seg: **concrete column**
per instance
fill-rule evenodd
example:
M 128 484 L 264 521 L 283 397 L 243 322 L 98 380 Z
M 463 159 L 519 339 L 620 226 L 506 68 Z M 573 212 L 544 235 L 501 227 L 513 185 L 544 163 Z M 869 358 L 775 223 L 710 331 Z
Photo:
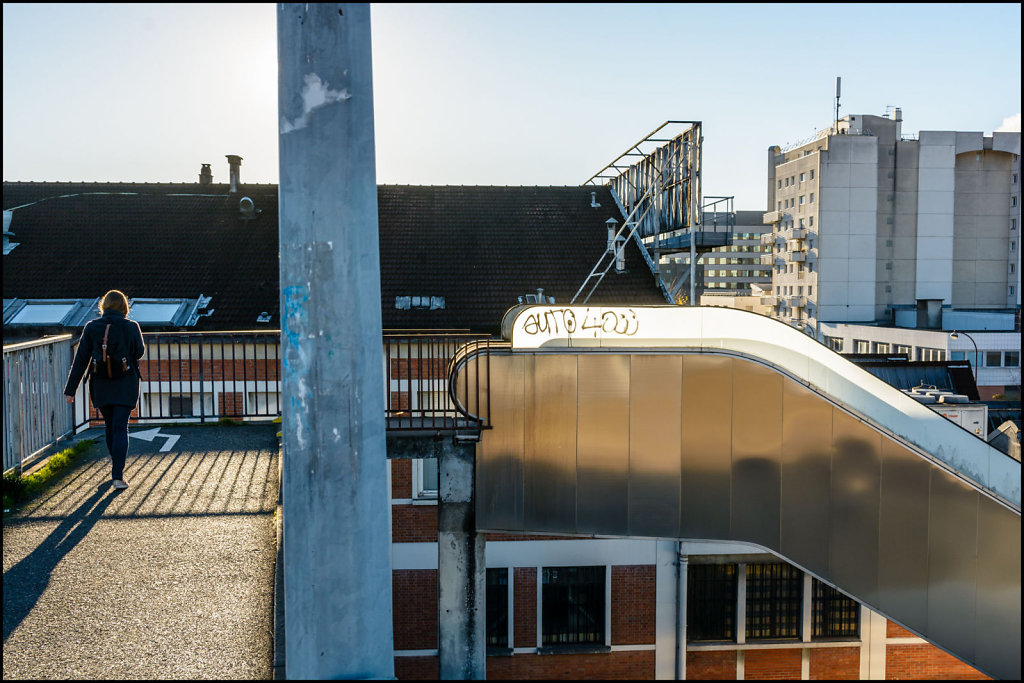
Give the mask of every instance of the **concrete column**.
M 474 501 L 475 444 L 461 445 L 445 439 L 439 451 L 438 570 L 438 598 L 440 679 L 484 679 L 486 672 L 486 611 L 485 607 L 486 581 L 485 538 L 476 532 Z
M 288 679 L 393 678 L 392 587 L 389 535 L 383 387 L 381 382 L 382 344 L 371 65 L 370 10 L 367 4 L 280 4 L 278 12 L 280 188 L 279 214 L 282 359 L 284 555 L 286 670 Z

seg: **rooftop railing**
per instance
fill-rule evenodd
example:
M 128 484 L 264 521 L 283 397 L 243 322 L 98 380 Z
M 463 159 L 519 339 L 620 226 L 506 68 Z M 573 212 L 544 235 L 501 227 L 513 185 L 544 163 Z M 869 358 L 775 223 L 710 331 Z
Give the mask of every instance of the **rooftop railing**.
M 246 421 L 270 420 L 281 415 L 281 366 L 279 330 L 245 332 L 170 332 L 144 333 L 147 354 L 140 360 L 140 400 L 131 417 L 134 424 L 181 422 L 207 423 L 227 419 Z M 62 394 L 78 340 L 71 335 L 4 347 L 4 471 L 24 467 L 58 439 L 103 422 L 99 412 L 91 403 L 87 378 L 79 388 L 72 405 L 66 404 Z M 471 343 L 489 348 L 487 336 L 465 333 L 399 332 L 384 334 L 382 379 L 385 387 L 385 415 L 387 432 L 460 433 L 489 428 L 489 416 L 478 411 L 471 415 L 459 409 L 452 398 L 455 388 L 449 386 L 450 364 L 461 347 Z M 489 384 L 485 376 L 472 386 L 459 387 L 460 395 L 476 396 L 473 406 L 490 405 L 477 394 Z

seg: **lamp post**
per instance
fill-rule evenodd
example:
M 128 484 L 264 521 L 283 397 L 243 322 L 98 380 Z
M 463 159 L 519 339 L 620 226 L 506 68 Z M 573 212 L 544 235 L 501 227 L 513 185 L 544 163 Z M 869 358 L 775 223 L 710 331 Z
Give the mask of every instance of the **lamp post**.
M 975 351 L 974 362 L 971 364 L 976 385 L 977 385 L 977 366 L 979 359 L 978 349 L 974 339 L 969 334 L 955 330 L 950 333 L 949 337 L 954 340 L 957 340 L 961 334 L 969 339 L 974 347 Z

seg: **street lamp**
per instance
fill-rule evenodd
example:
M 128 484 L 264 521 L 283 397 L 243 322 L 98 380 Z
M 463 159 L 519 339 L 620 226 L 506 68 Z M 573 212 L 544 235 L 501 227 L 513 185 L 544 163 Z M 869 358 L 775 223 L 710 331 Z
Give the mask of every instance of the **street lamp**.
M 979 355 L 977 346 L 974 339 L 969 334 L 955 330 L 950 333 L 949 337 L 954 340 L 957 340 L 961 334 L 969 339 L 974 347 L 975 351 L 974 362 L 971 363 L 976 385 L 977 385 L 977 365 L 979 361 Z

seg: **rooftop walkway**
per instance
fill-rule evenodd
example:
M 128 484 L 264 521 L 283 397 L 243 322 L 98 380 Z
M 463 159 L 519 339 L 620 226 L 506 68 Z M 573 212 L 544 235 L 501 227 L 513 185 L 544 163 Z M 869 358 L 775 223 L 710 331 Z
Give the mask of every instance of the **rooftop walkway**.
M 275 436 L 278 425 L 164 427 L 154 436 L 151 427 L 131 427 L 144 438 L 131 438 L 125 477 L 131 486 L 122 492 L 111 489 L 109 463 L 101 429 L 81 435 L 99 439 L 87 458 L 44 495 L 4 518 L 3 536 L 3 679 L 268 679 L 274 677 L 274 593 L 277 544 L 275 513 L 279 498 L 279 450 Z

